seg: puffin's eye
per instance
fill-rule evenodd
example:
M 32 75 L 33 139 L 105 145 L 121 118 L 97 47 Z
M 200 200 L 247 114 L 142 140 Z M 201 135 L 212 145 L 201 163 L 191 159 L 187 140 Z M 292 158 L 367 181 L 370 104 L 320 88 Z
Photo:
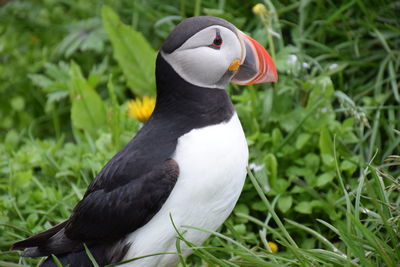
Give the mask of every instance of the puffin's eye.
M 219 33 L 216 33 L 216 35 L 213 41 L 209 46 L 210 47 L 216 49 L 220 49 L 221 46 L 223 41 Z

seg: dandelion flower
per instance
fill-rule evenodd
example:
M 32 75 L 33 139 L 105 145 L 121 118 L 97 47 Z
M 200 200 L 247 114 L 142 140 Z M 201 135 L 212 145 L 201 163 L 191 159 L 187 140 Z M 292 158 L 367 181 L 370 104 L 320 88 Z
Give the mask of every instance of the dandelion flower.
M 252 9 L 253 13 L 257 15 L 263 15 L 267 14 L 267 10 L 264 4 L 260 3 L 259 3 L 255 5 L 254 5 Z
M 128 116 L 135 119 L 139 120 L 141 122 L 145 122 L 151 115 L 154 109 L 155 105 L 155 98 L 147 96 L 146 96 L 141 99 L 137 98 L 134 100 L 129 101 L 128 106 Z
M 269 241 L 268 244 L 270 248 L 272 253 L 277 253 L 278 251 L 278 245 L 274 242 Z

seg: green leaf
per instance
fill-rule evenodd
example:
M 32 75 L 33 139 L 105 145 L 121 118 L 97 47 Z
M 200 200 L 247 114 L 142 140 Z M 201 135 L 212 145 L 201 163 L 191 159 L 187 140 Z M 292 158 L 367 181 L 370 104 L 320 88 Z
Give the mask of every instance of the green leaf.
M 102 9 L 102 14 L 103 24 L 114 49 L 114 56 L 122 69 L 128 84 L 133 93 L 143 95 L 155 94 L 155 64 L 156 54 L 154 50 L 143 36 L 142 34 L 134 30 L 121 22 L 118 16 L 111 8 L 104 6 Z
M 304 201 L 300 202 L 300 203 L 296 205 L 294 209 L 298 212 L 304 214 L 311 214 L 312 212 L 312 206 L 310 202 L 306 201 Z
M 286 175 L 290 177 L 291 178 L 300 177 L 298 176 L 303 177 L 307 179 L 311 176 L 314 176 L 312 170 L 306 167 L 290 166 L 286 171 Z
M 309 153 L 304 157 L 305 165 L 313 174 L 316 174 L 320 166 L 320 159 L 317 154 L 311 153 Z
M 357 168 L 357 165 L 355 163 L 348 160 L 345 160 L 340 163 L 340 170 L 347 171 L 352 174 Z
M 333 147 L 333 143 L 329 132 L 328 129 L 324 128 L 320 131 L 319 146 L 323 163 L 326 165 L 331 167 L 334 166 Z
M 234 208 L 234 212 L 235 214 L 239 213 L 247 215 L 249 215 L 250 212 L 248 207 L 244 204 L 239 204 Z M 248 221 L 248 219 L 243 217 L 239 217 L 238 216 L 237 221 L 243 223 L 247 223 Z
M 71 117 L 72 123 L 75 128 L 87 131 L 90 135 L 94 136 L 98 130 L 106 126 L 106 110 L 105 105 L 96 91 L 92 88 L 88 82 L 83 76 L 79 66 L 72 62 L 70 76 L 71 74 L 70 88 L 72 105 L 71 110 Z
M 283 137 L 282 138 L 282 134 L 279 128 L 274 128 L 272 132 L 272 144 L 274 147 L 278 147 L 282 141 Z
M 45 88 L 49 86 L 54 82 L 46 76 L 41 74 L 29 74 L 28 77 L 30 78 L 34 85 L 44 88 Z
M 11 105 L 13 109 L 17 111 L 21 111 L 23 110 L 25 106 L 25 102 L 23 97 L 18 96 L 11 99 Z
M 237 213 L 242 213 L 248 215 L 249 213 L 249 209 L 246 205 L 242 204 L 239 204 L 235 207 L 234 212 Z
M 270 153 L 266 155 L 264 159 L 265 166 L 268 171 L 268 181 L 270 186 L 274 187 L 276 184 L 278 168 L 278 163 L 276 157 L 274 156 L 275 155 Z
M 323 174 L 319 176 L 318 175 L 316 186 L 318 187 L 322 187 L 329 183 L 333 180 L 335 176 L 335 172 L 328 172 Z
M 17 131 L 13 130 L 10 130 L 6 135 L 4 141 L 5 146 L 8 150 L 13 151 L 17 145 L 19 141 L 19 137 Z
M 308 109 L 312 108 L 314 104 L 318 102 L 321 98 L 325 100 L 330 100 L 332 97 L 334 93 L 334 89 L 333 84 L 329 76 L 320 76 L 315 78 L 308 81 L 306 87 L 310 87 L 311 91 L 307 104 L 307 109 Z
M 274 193 L 284 193 L 290 185 L 290 182 L 286 179 L 277 179 L 276 184 L 274 187 L 270 187 L 276 192 Z
M 341 127 L 341 131 L 345 132 L 349 132 L 353 131 L 354 125 L 354 118 L 352 117 L 350 118 L 348 118 L 343 121 Z
M 27 170 L 29 171 L 22 171 L 16 172 L 14 176 L 12 178 L 12 185 L 17 189 L 28 185 L 28 184 L 32 179 L 33 175 L 31 170 Z
M 252 203 L 251 207 L 253 210 L 260 211 L 267 211 L 267 208 L 262 201 L 259 201 Z
M 284 213 L 285 213 L 291 208 L 293 201 L 293 199 L 291 195 L 287 196 L 284 196 L 279 199 L 277 204 L 279 209 Z
M 37 213 L 31 213 L 27 218 L 26 220 L 28 225 L 29 225 L 30 228 L 33 228 L 34 227 L 36 222 L 37 222 L 39 217 Z
M 296 149 L 300 150 L 301 149 L 307 144 L 311 137 L 311 135 L 307 133 L 301 133 L 297 138 L 296 143 L 295 145 Z
M 118 147 L 120 146 L 120 139 L 122 132 L 121 121 L 123 121 L 126 116 L 121 110 L 119 106 L 114 86 L 112 82 L 111 77 L 107 83 L 108 91 L 111 100 L 111 104 L 108 108 L 108 112 L 107 113 L 108 115 L 107 120 L 112 132 L 112 139 L 115 146 Z
M 246 225 L 244 224 L 237 224 L 239 225 L 234 225 L 234 229 L 235 229 L 237 233 L 241 234 L 245 234 L 246 232 Z

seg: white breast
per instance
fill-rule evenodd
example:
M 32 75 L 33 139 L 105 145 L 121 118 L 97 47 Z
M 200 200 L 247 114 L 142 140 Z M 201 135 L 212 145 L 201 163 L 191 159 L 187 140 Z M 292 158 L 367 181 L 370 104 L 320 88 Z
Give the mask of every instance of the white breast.
M 127 241 L 132 244 L 124 260 L 151 254 L 165 252 L 176 252 L 176 232 L 173 227 L 170 218 L 170 214 L 181 232 L 187 231 L 184 235 L 187 240 L 199 245 L 205 241 L 210 235 L 204 232 L 180 227 L 183 225 L 187 225 L 216 230 L 230 214 L 241 192 L 246 175 L 246 167 L 248 159 L 248 150 L 245 137 L 238 117 L 235 113 L 229 122 L 193 130 L 179 138 L 177 148 L 173 158 L 179 164 L 180 172 L 177 182 L 169 197 L 161 209 L 147 224 L 128 236 Z M 178 263 L 177 255 L 161 255 L 142 259 L 123 265 L 127 266 L 172 266 Z M 190 254 L 188 249 L 183 253 Z M 182 243 L 181 247 L 185 247 Z

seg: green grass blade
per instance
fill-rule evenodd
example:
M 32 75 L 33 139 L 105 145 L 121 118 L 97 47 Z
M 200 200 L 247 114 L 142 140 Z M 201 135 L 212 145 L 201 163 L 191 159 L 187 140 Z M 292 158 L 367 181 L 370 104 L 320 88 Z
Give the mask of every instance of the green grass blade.
M 84 245 L 83 243 L 85 250 L 85 251 L 90 260 L 93 265 L 93 267 L 99 267 L 99 266 L 90 250 L 85 243 Z

